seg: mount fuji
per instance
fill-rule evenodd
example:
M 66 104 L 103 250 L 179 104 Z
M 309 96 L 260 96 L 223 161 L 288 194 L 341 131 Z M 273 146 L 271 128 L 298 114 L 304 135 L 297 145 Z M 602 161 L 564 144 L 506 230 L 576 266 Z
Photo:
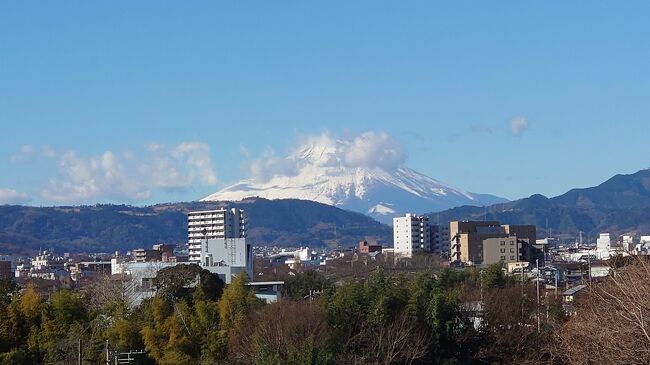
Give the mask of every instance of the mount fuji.
M 483 206 L 506 202 L 506 199 L 486 194 L 476 194 L 449 186 L 437 180 L 417 172 L 405 166 L 401 157 L 393 158 L 402 152 L 384 146 L 380 149 L 373 151 L 363 140 L 357 141 L 334 140 L 325 135 L 319 140 L 302 147 L 285 158 L 274 158 L 271 172 L 264 178 L 242 180 L 202 199 L 202 201 L 238 201 L 252 197 L 259 197 L 269 199 L 298 199 L 315 201 L 368 215 L 384 223 L 392 223 L 392 217 L 409 212 L 420 213 L 440 211 L 464 205 Z M 382 136 L 372 135 L 359 138 L 377 138 Z

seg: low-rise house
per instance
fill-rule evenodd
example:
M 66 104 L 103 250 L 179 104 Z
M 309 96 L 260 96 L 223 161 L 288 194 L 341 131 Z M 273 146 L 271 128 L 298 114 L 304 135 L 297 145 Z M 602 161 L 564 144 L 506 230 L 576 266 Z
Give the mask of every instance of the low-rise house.
M 281 298 L 281 291 L 285 281 L 269 281 L 265 282 L 250 282 L 246 284 L 254 291 L 257 298 L 264 300 L 267 303 L 271 303 L 279 301 Z
M 83 277 L 94 277 L 98 275 L 105 274 L 110 274 L 112 265 L 111 261 L 84 261 L 81 262 L 66 264 L 66 267 L 70 274 L 72 280 L 76 281 Z
M 579 297 L 584 291 L 587 287 L 587 285 L 581 284 L 582 285 L 577 285 L 568 289 L 562 293 L 563 299 L 563 307 L 567 315 L 575 315 L 576 313 L 575 304 Z

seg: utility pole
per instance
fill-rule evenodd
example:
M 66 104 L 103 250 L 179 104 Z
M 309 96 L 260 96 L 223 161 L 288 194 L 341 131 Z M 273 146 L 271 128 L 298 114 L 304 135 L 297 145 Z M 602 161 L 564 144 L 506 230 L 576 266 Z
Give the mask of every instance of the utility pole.
M 586 274 L 589 275 L 589 286 L 591 286 L 591 250 L 587 251 L 587 263 L 589 272 Z
M 483 305 L 483 270 L 480 271 L 481 275 L 481 284 L 480 282 L 481 286 L 480 286 L 481 288 L 481 305 Z
M 537 299 L 537 332 L 539 333 L 541 332 L 540 311 L 540 294 L 539 273 L 539 264 L 538 259 L 536 259 L 537 277 L 536 283 Z
M 81 338 L 79 338 L 78 341 L 78 365 L 82 365 L 82 361 L 81 344 Z
M 524 316 L 524 273 L 524 268 L 522 265 L 521 270 L 521 318 L 525 317 Z
M 557 298 L 558 290 L 558 281 L 559 271 L 556 270 L 554 277 L 555 275 L 555 298 Z

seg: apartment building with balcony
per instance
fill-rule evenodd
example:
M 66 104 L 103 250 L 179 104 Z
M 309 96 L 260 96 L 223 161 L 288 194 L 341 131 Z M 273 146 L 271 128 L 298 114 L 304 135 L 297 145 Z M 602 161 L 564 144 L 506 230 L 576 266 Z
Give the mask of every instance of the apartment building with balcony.
M 413 253 L 418 252 L 431 252 L 431 243 L 429 219 L 427 216 L 418 216 L 410 213 L 402 217 L 393 217 L 394 251 L 395 255 L 403 257 L 412 257 Z
M 431 251 L 432 252 L 442 257 L 447 258 L 449 257 L 450 240 L 449 227 L 448 225 L 437 225 L 431 224 L 430 227 Z
M 206 244 L 207 240 L 220 239 L 229 239 L 246 238 L 247 232 L 247 220 L 244 210 L 232 208 L 232 209 L 221 208 L 221 209 L 191 212 L 188 215 L 188 247 L 189 261 L 194 262 L 201 262 L 201 246 Z

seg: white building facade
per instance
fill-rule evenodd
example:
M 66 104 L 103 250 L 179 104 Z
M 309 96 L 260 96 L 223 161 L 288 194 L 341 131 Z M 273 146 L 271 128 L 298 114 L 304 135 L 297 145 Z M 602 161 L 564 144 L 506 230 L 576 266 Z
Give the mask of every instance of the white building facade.
M 428 216 L 419 216 L 412 214 L 407 214 L 403 217 L 397 217 L 393 218 L 394 249 L 395 255 L 403 257 L 412 257 L 413 253 L 418 251 L 431 252 L 431 234 Z
M 253 280 L 253 260 L 252 245 L 248 244 L 246 238 L 218 238 L 216 239 L 209 239 L 202 245 L 200 245 L 200 256 L 199 265 L 203 268 L 219 276 L 226 284 L 230 284 L 232 278 L 242 272 L 246 272 L 250 280 Z
M 609 251 L 611 247 L 611 243 L 612 239 L 611 235 L 608 233 L 601 233 L 598 238 L 597 241 L 597 250 L 602 251 Z
M 247 232 L 247 222 L 245 214 L 242 209 L 227 209 L 224 208 L 215 210 L 191 212 L 188 215 L 188 246 L 189 262 L 201 262 L 201 244 L 205 245 L 206 240 L 219 239 L 231 239 L 246 238 Z

